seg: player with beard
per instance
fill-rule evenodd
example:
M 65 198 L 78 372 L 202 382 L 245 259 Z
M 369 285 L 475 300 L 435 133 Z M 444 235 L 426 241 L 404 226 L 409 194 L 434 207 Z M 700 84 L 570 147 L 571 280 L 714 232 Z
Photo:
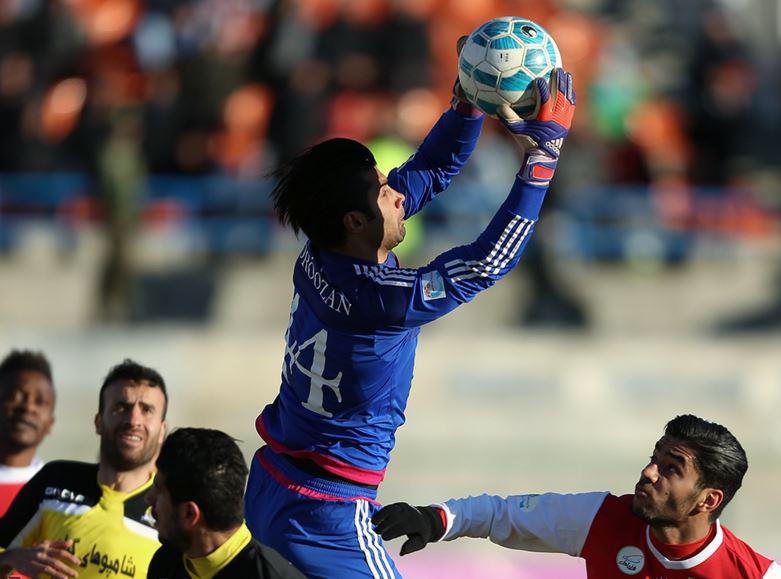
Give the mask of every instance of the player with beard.
M 681 415 L 670 421 L 641 474 L 633 495 L 615 496 L 606 492 L 567 494 L 516 495 L 505 498 L 486 495 L 448 501 L 442 504 L 418 507 L 399 502 L 381 509 L 373 518 L 378 533 L 386 540 L 408 535 L 401 549 L 402 555 L 422 549 L 429 542 L 467 537 L 486 538 L 505 547 L 530 551 L 564 553 L 585 559 L 588 577 L 607 579 L 631 576 L 659 579 L 760 579 L 781 579 L 781 566 L 756 552 L 720 523 L 718 517 L 740 487 L 748 465 L 744 449 L 725 427 L 691 415 Z
M 56 579 L 71 577 L 93 578 L 110 576 L 145 577 L 149 561 L 159 545 L 153 519 L 144 499 L 153 482 L 156 459 L 165 434 L 165 418 L 168 400 L 165 383 L 156 371 L 129 359 L 110 370 L 100 389 L 98 412 L 95 417 L 95 429 L 100 438 L 99 464 L 65 461 L 47 463 L 18 494 L 0 523 L 0 545 L 9 548 L 0 554 L 0 563 L 6 570 L 12 568 L 31 576 L 45 573 Z
M 446 251 L 421 268 L 403 268 L 393 251 L 405 237 L 405 221 L 445 190 L 467 161 L 477 143 L 483 122 L 482 113 L 457 96 L 410 159 L 386 175 L 379 171 L 371 151 L 357 141 L 336 138 L 323 141 L 280 167 L 272 197 L 281 222 L 308 237 L 293 270 L 293 293 L 279 393 L 259 414 L 255 427 L 265 443 L 252 461 L 245 501 L 245 519 L 255 538 L 274 548 L 310 578 L 330 579 L 338 565 L 340 578 L 399 577 L 398 570 L 368 521 L 377 508 L 378 485 L 383 481 L 411 390 L 416 349 L 421 326 L 443 317 L 504 278 L 518 263 L 538 220 L 540 210 L 574 114 L 576 98 L 571 75 L 560 69 L 534 83 L 540 109 L 534 118 L 523 120 L 508 106 L 500 108 L 501 122 L 523 150 L 523 162 L 506 198 L 477 239 Z
M 39 471 L 44 464 L 37 455 L 38 447 L 50 432 L 54 422 L 55 395 L 50 365 L 44 354 L 38 352 L 14 350 L 5 357 L 0 365 L 0 517 L 4 514 L 8 507 L 24 484 Z
M 223 432 L 201 428 L 181 428 L 172 433 L 163 444 L 157 463 L 158 473 L 146 499 L 152 507 L 162 545 L 153 557 L 148 574 L 148 579 L 189 579 L 193 577 L 220 579 L 304 579 L 303 575 L 276 551 L 259 543 L 253 539 L 243 519 L 243 499 L 248 470 L 241 452 L 234 439 Z

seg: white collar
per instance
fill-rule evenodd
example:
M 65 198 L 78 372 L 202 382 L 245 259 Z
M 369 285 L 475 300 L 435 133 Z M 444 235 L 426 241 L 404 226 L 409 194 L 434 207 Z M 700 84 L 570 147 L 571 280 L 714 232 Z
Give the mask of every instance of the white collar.
M 675 570 L 690 569 L 702 563 L 715 553 L 721 545 L 723 541 L 723 533 L 718 519 L 716 522 L 716 533 L 714 537 L 706 547 L 690 558 L 679 560 L 671 560 L 664 556 L 654 545 L 651 539 L 650 532 L 650 525 L 646 526 L 646 542 L 649 549 L 660 563 L 666 568 Z
M 35 456 L 29 466 L 21 467 L 15 467 L 4 465 L 0 465 L 0 483 L 11 484 L 25 483 L 35 475 L 42 467 L 44 463 L 38 456 Z

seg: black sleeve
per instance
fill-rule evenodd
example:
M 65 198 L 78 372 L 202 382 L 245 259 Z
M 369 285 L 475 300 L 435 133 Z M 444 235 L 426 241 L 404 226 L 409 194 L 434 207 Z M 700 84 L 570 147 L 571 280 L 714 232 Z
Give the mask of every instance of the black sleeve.
M 257 546 L 259 555 L 256 559 L 259 567 L 259 576 L 265 579 L 306 579 L 306 577 L 299 571 L 287 560 L 273 548 L 258 544 Z
M 149 565 L 147 573 L 147 579 L 190 579 L 183 565 L 181 553 L 176 549 L 164 544 L 154 554 Z
M 7 548 L 10 544 L 35 515 L 39 508 L 40 504 L 43 500 L 51 468 L 49 463 L 42 468 L 36 475 L 25 484 L 19 492 L 0 521 L 0 547 Z

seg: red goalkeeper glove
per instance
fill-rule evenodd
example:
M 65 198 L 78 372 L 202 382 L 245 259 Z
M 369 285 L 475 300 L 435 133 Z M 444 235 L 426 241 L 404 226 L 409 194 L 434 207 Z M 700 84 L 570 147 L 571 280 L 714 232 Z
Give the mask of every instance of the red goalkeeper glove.
M 541 186 L 547 186 L 554 173 L 562 145 L 570 129 L 576 105 L 576 98 L 571 75 L 562 69 L 553 69 L 548 83 L 542 78 L 535 79 L 535 87 L 539 100 L 539 110 L 533 119 L 523 120 L 509 105 L 502 105 L 496 109 L 501 122 L 515 138 L 525 153 L 524 161 L 519 173 L 522 179 L 530 183 Z

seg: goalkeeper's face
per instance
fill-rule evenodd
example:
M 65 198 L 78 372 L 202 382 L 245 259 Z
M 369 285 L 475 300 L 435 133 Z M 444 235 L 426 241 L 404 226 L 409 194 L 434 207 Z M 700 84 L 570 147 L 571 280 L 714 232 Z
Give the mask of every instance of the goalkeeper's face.
M 143 381 L 119 380 L 107 387 L 104 393 L 104 410 L 95 417 L 96 431 L 101 436 L 100 458 L 118 471 L 127 471 L 142 467 L 151 467 L 156 459 L 163 441 L 165 430 L 165 422 L 163 418 L 165 407 L 165 397 L 160 389 Z
M 403 241 L 405 234 L 405 215 L 404 204 L 405 196 L 391 187 L 385 175 L 378 170 L 379 190 L 373 202 L 376 206 L 376 213 L 380 215 L 380 219 L 374 220 L 376 237 L 381 238 L 380 247 L 389 251 L 393 249 Z

